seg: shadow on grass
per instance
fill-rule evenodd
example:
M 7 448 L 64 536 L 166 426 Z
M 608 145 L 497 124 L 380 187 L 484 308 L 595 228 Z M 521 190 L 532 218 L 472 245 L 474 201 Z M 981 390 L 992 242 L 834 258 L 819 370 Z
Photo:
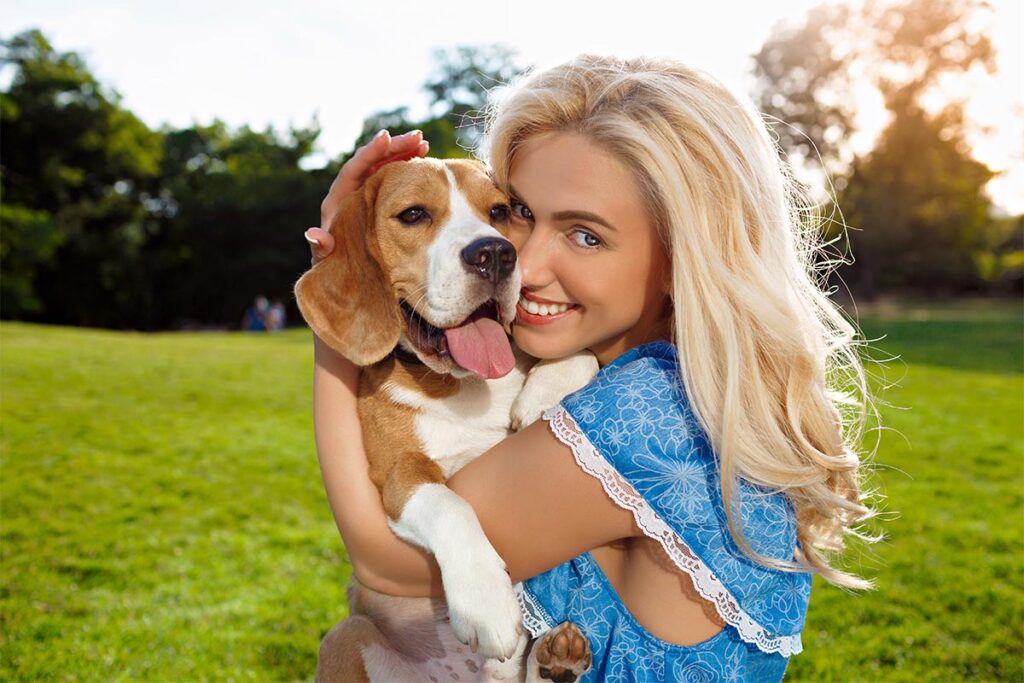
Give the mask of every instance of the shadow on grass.
M 995 320 L 906 320 L 865 318 L 860 323 L 865 339 L 874 340 L 866 352 L 868 357 L 884 362 L 892 356 L 898 356 L 905 363 L 998 374 L 1024 374 L 1024 330 L 1019 319 L 1010 318 Z

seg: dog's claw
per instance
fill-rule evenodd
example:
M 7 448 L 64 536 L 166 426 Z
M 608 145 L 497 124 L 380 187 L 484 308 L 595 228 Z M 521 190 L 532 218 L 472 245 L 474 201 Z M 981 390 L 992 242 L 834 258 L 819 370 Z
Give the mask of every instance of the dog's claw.
M 469 645 L 471 652 L 475 654 L 477 652 L 479 645 L 478 638 L 475 634 L 470 641 Z

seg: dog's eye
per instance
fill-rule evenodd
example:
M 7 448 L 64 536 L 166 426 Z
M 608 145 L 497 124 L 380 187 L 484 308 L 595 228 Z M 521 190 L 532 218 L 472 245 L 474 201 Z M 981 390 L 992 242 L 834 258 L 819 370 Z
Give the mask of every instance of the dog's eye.
M 397 218 L 403 223 L 407 225 L 412 225 L 418 223 L 423 220 L 429 218 L 429 216 L 424 208 L 417 206 L 411 207 L 398 214 Z
M 490 219 L 496 222 L 503 223 L 508 221 L 510 217 L 510 207 L 506 205 L 496 205 L 490 209 Z

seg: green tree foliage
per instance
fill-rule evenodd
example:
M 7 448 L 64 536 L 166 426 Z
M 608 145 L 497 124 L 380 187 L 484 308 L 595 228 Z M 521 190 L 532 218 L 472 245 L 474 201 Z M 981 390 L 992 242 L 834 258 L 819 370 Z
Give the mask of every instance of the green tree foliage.
M 361 133 L 356 143 L 356 148 L 366 143 L 382 128 L 388 128 L 394 135 L 416 129 L 422 130 L 425 138 L 430 141 L 430 156 L 438 158 L 470 158 L 479 143 L 484 124 L 482 111 L 491 90 L 506 84 L 523 72 L 513 49 L 500 45 L 477 45 L 434 50 L 435 67 L 424 87 L 430 98 L 430 112 L 426 119 L 418 121 L 410 117 L 408 106 L 377 112 L 365 119 Z
M 257 294 L 284 300 L 296 314 L 291 295 L 292 285 L 309 263 L 308 247 L 298 235 L 302 228 L 319 223 L 319 203 L 346 156 L 320 170 L 305 171 L 299 163 L 313 152 L 319 132 L 318 123 L 286 132 L 230 129 L 222 123 L 153 131 L 120 105 L 119 95 L 101 86 L 77 54 L 59 52 L 36 30 L 2 41 L 2 66 L 13 71 L 10 87 L 0 95 L 3 140 L 0 219 L 0 258 L 2 265 L 0 312 L 3 316 L 67 324 L 148 329 L 189 326 L 236 325 Z M 510 52 L 500 48 L 461 48 L 438 54 L 438 70 L 426 87 L 431 97 L 429 117 L 412 122 L 405 107 L 367 117 L 357 147 L 383 127 L 397 134 L 417 127 L 423 130 L 436 157 L 468 157 L 470 153 L 458 129 L 467 112 L 483 104 L 487 88 L 514 75 Z
M 846 277 L 851 288 L 867 296 L 908 287 L 920 290 L 953 292 L 984 288 L 984 284 L 977 266 L 978 255 L 990 252 L 996 245 L 991 243 L 989 202 L 982 189 L 994 174 L 983 164 L 972 159 L 962 137 L 959 107 L 950 107 L 935 117 L 919 108 L 904 106 L 881 136 L 873 152 L 856 160 L 849 183 L 840 199 L 850 226 L 864 226 L 847 234 L 856 262 Z
M 504 45 L 479 45 L 475 46 L 458 46 L 448 49 L 438 49 L 434 51 L 435 70 L 423 87 L 430 94 L 432 113 L 448 118 L 459 131 L 461 147 L 472 150 L 479 141 L 484 125 L 482 114 L 490 91 L 507 84 L 524 71 L 518 63 L 515 51 Z
M 425 139 L 430 142 L 430 156 L 437 158 L 468 158 L 472 156 L 471 151 L 459 144 L 459 131 L 455 122 L 452 118 L 445 115 L 433 117 L 418 121 L 410 116 L 408 107 L 401 107 L 396 109 L 377 112 L 364 119 L 361 132 L 356 141 L 352 151 L 345 155 L 342 160 L 344 163 L 361 146 L 369 142 L 378 131 L 387 128 L 393 136 L 417 129 L 422 131 Z
M 908 288 L 952 292 L 1000 286 L 1013 278 L 1013 257 L 997 251 L 1012 243 L 990 215 L 990 202 L 983 189 L 994 173 L 974 158 L 965 140 L 968 126 L 963 117 L 963 102 L 949 101 L 937 110 L 923 106 L 930 95 L 941 95 L 944 81 L 976 69 L 994 70 L 994 50 L 988 37 L 979 32 L 977 20 L 989 7 L 981 0 L 869 0 L 860 6 L 824 5 L 812 10 L 801 25 L 777 27 L 755 58 L 759 103 L 766 113 L 784 121 L 775 127 L 783 150 L 813 167 L 818 164 L 835 177 L 839 204 L 851 229 L 846 235 L 832 235 L 852 251 L 855 263 L 840 273 L 857 294 L 871 296 L 883 291 Z M 866 82 L 878 90 L 891 119 L 871 152 L 857 158 L 849 149 L 849 137 L 855 132 L 853 87 Z
M 38 31 L 30 31 L 0 42 L 0 66 L 14 69 L 10 88 L 1 95 L 3 148 L 2 175 L 3 205 L 0 253 L 5 257 L 1 306 L 5 316 L 41 315 L 49 321 L 93 325 L 119 325 L 131 317 L 134 306 L 133 290 L 142 276 L 137 256 L 146 236 L 145 199 L 156 186 L 161 150 L 160 137 L 119 104 L 119 95 L 102 88 L 75 53 L 58 53 Z
M 270 129 L 260 133 L 244 127 L 233 132 L 219 121 L 210 125 L 165 131 L 161 197 L 154 205 L 156 230 L 143 255 L 149 266 L 152 296 L 144 321 L 146 328 L 199 324 L 236 323 L 258 293 L 290 302 L 292 285 L 308 264 L 308 247 L 297 234 L 302 228 L 319 223 L 319 204 L 336 168 L 310 172 L 301 169 L 298 163 L 312 152 L 319 130 L 315 125 L 281 135 Z

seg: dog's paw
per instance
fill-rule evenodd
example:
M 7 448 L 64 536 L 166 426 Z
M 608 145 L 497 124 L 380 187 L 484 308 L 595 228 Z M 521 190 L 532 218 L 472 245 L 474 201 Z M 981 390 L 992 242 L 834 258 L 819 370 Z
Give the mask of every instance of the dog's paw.
M 561 359 L 540 361 L 531 369 L 523 388 L 513 404 L 511 411 L 511 426 L 514 431 L 518 431 L 540 418 L 543 411 L 558 404 L 566 395 L 581 388 L 589 383 L 598 370 L 598 363 L 595 356 L 589 352 L 584 351 Z
M 572 683 L 591 669 L 592 657 L 589 643 L 573 622 L 564 622 L 540 637 L 534 645 L 528 664 L 531 676 L 527 679 L 549 680 L 558 683 Z
M 445 591 L 452 630 L 458 639 L 469 646 L 472 651 L 488 658 L 507 660 L 515 654 L 523 632 L 521 611 L 503 562 L 496 552 L 488 547 L 488 552 L 476 553 L 472 560 L 461 563 L 458 567 L 443 572 Z

